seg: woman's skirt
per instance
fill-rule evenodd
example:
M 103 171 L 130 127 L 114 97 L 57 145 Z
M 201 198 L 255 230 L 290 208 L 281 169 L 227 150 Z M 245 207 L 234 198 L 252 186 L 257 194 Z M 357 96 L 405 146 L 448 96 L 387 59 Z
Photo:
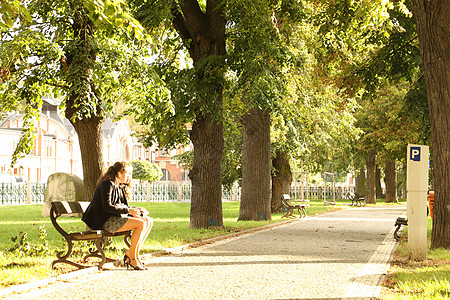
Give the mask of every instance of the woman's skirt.
M 127 221 L 130 218 L 125 216 L 123 217 L 112 216 L 108 218 L 108 219 L 104 224 L 102 229 L 111 233 L 115 233 L 116 232 L 124 226 Z

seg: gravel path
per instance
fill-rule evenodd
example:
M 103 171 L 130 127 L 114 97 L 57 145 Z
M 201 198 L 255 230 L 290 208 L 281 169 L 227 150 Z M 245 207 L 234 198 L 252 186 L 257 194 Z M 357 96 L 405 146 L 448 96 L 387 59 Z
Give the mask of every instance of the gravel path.
M 221 299 L 375 299 L 379 294 L 381 281 L 388 268 L 395 242 L 393 238 L 394 222 L 398 216 L 405 213 L 407 207 L 390 206 L 386 207 L 372 207 L 352 208 L 315 217 L 310 217 L 275 227 L 219 241 L 168 256 L 147 259 L 148 271 L 128 271 L 122 268 L 92 273 L 64 280 L 59 280 L 43 287 L 34 288 L 23 293 L 7 295 L 7 299 Z

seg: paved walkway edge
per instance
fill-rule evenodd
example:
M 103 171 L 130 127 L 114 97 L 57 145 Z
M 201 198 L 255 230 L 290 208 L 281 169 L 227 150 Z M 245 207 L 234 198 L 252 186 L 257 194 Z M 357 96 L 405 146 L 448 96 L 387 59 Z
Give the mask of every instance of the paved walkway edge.
M 379 297 L 381 290 L 381 285 L 390 267 L 390 263 L 392 260 L 393 254 L 397 244 L 393 237 L 395 226 L 386 236 L 382 243 L 378 247 L 367 263 L 358 271 L 358 278 L 350 287 L 345 298 L 351 299 L 355 298 L 359 300 L 362 299 L 376 299 Z

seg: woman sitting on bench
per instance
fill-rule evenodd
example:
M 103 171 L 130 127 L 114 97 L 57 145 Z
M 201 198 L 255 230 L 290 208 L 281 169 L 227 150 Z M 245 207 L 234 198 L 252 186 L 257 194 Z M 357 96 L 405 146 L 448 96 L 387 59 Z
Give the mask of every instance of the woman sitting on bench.
M 130 198 L 132 169 L 132 165 L 127 162 L 117 162 L 109 167 L 107 171 L 99 180 L 92 200 L 83 216 L 82 220 L 93 230 L 104 230 L 112 233 L 132 230 L 130 249 L 124 254 L 124 263 L 127 267 L 132 267 L 136 270 L 142 270 L 146 269 L 144 265 L 139 258 L 139 252 L 153 225 L 153 220 L 148 216 L 148 212 L 145 208 L 131 207 L 127 204 Z

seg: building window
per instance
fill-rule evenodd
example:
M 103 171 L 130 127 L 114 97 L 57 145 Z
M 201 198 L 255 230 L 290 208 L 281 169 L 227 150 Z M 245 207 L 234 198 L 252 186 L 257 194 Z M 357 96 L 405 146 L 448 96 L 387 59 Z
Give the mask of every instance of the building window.
M 45 156 L 50 157 L 52 157 L 53 148 L 52 146 L 52 142 L 51 140 L 48 140 L 44 141 L 45 152 Z
M 163 175 L 160 180 L 161 181 L 170 181 L 170 173 L 165 169 L 163 169 L 161 170 Z
M 188 177 L 189 172 L 190 171 L 186 170 L 184 172 L 183 170 L 182 177 L 182 181 L 190 181 L 189 175 Z
M 131 157 L 131 152 L 130 148 L 128 144 L 125 144 L 125 160 L 129 160 Z
M 120 160 L 125 160 L 126 150 L 126 145 L 123 139 L 121 139 L 120 142 L 120 155 L 119 153 L 120 157 Z

